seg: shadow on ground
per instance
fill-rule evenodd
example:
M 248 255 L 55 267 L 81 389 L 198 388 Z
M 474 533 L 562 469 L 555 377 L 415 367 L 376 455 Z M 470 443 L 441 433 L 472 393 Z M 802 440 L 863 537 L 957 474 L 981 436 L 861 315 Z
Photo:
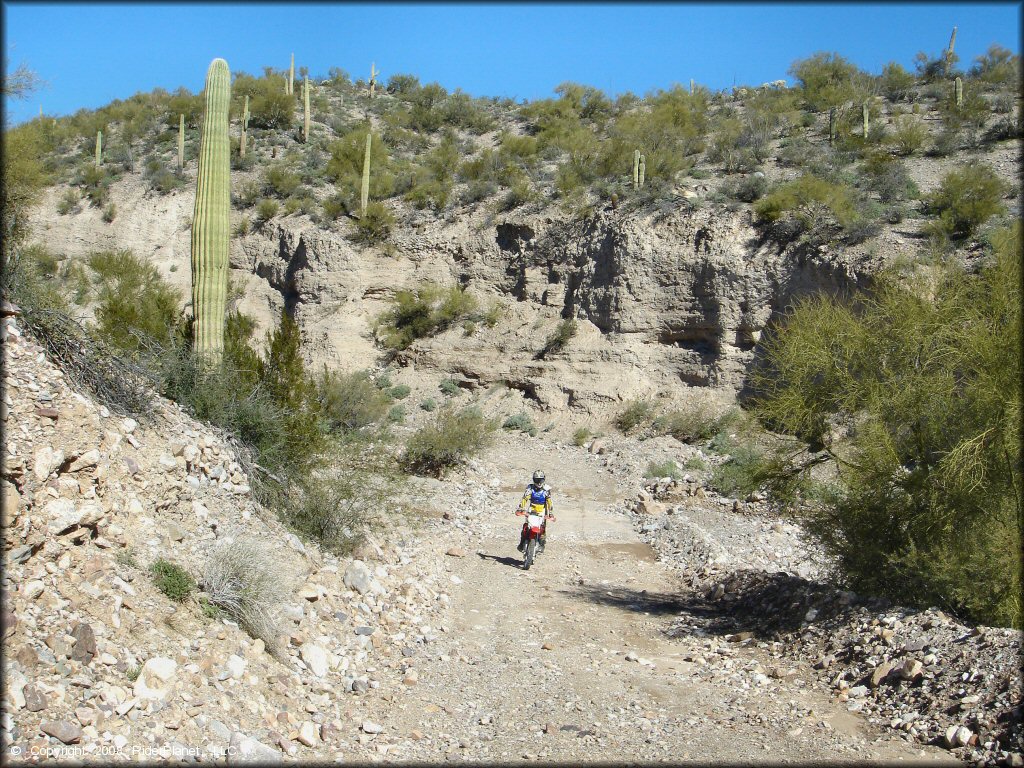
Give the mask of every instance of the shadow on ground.
M 522 565 L 522 560 L 517 558 L 493 555 L 477 552 L 479 557 L 484 560 L 490 560 L 506 566 L 520 568 Z
M 772 573 L 750 570 L 720 575 L 716 580 L 698 588 L 683 588 L 676 592 L 653 592 L 621 586 L 581 585 L 561 590 L 568 597 L 632 612 L 659 616 L 672 615 L 679 619 L 672 631 L 672 635 L 698 634 L 721 635 L 747 632 L 759 639 L 774 638 L 803 628 L 809 611 L 813 611 L 816 625 L 840 624 L 847 613 L 861 605 L 884 609 L 889 603 L 883 599 L 863 600 L 828 583 L 812 581 L 784 572 Z

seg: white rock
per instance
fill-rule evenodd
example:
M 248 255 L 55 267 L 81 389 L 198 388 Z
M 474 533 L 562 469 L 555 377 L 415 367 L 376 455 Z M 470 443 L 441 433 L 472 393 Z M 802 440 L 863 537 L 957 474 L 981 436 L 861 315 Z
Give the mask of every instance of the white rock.
M 122 420 L 122 428 L 126 434 L 131 434 L 137 428 L 138 424 L 134 419 L 128 418 L 127 417 Z
M 362 729 L 364 733 L 371 734 L 379 734 L 384 730 L 382 725 L 375 723 L 371 721 L 367 720 L 362 723 Z
M 177 664 L 174 660 L 164 657 L 157 657 L 147 660 L 135 682 L 133 691 L 135 696 L 141 699 L 155 699 L 162 700 L 168 696 L 174 685 Z
M 34 458 L 33 471 L 36 478 L 40 482 L 45 481 L 48 476 L 62 465 L 64 461 L 64 452 L 59 449 L 55 450 L 49 446 L 45 446 L 36 451 Z
M 122 750 L 128 743 L 128 739 L 124 736 L 120 734 L 114 736 L 113 741 L 114 746 L 118 751 Z
M 374 581 L 371 573 L 366 564 L 359 560 L 354 560 L 347 568 L 343 578 L 345 586 L 358 592 L 363 595 L 372 590 Z
M 244 674 L 247 664 L 246 660 L 234 654 L 229 656 L 226 666 L 231 678 L 236 679 L 240 679 Z
M 308 747 L 314 747 L 319 741 L 318 726 L 310 721 L 305 721 L 300 726 L 298 736 L 298 741 Z
M 38 598 L 44 591 L 45 587 L 42 581 L 36 580 L 27 582 L 24 586 L 23 591 L 26 599 L 32 600 Z
M 302 660 L 314 675 L 318 677 L 323 677 L 328 673 L 329 667 L 329 662 L 326 650 L 320 646 L 315 644 L 308 643 L 301 645 L 300 654 Z
M 263 744 L 253 737 L 247 737 L 239 731 L 232 735 L 227 753 L 227 764 L 246 763 L 265 763 L 269 762 L 278 763 L 282 761 L 283 757 L 279 751 Z

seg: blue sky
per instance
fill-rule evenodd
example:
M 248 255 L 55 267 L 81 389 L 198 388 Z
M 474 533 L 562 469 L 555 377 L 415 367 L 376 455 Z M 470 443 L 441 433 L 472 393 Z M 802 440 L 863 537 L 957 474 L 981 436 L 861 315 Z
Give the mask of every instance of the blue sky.
M 477 95 L 535 99 L 550 96 L 557 84 L 569 80 L 595 86 L 612 95 L 628 91 L 640 94 L 692 79 L 714 89 L 784 78 L 793 61 L 821 50 L 836 51 L 874 74 L 892 59 L 912 70 L 916 51 L 936 54 L 946 46 L 953 25 L 958 26 L 956 49 L 964 67 L 994 42 L 1020 53 L 1020 3 L 864 4 L 744 3 L 615 4 L 611 3 L 351 4 L 117 4 L 4 2 L 4 64 L 6 72 L 24 62 L 48 84 L 25 101 L 4 103 L 12 124 L 36 116 L 41 105 L 47 115 L 63 115 L 155 88 L 200 90 L 211 58 L 224 57 L 232 70 L 259 74 L 265 65 L 287 69 L 291 53 L 314 74 L 325 74 L 334 65 L 365 79 L 374 61 L 383 81 L 396 72 L 416 74 L 424 84 L 433 81 Z

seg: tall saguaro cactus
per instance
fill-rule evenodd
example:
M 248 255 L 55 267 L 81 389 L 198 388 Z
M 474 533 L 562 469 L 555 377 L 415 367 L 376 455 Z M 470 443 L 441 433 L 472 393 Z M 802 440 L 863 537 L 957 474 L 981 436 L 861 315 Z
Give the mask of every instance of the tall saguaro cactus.
M 248 104 L 249 100 L 249 96 L 245 94 L 241 127 L 239 150 L 239 157 L 244 159 L 245 155 L 247 142 L 247 129 L 249 117 L 249 109 Z
M 180 113 L 179 118 L 178 152 L 178 168 L 179 172 L 183 171 L 184 165 L 184 115 Z
M 638 172 L 638 179 L 639 187 L 642 188 L 644 184 L 645 178 L 646 164 L 646 160 L 644 155 L 640 155 L 639 161 Z
M 379 73 L 375 68 L 375 63 L 371 62 L 371 72 L 369 82 L 369 95 L 371 98 L 374 96 L 376 84 L 376 78 Z
M 837 107 L 831 107 L 829 111 L 829 143 L 832 144 L 835 142 L 837 135 Z
M 963 85 L 962 80 L 959 76 L 955 78 L 954 85 L 955 104 L 958 109 L 962 107 L 963 101 Z
M 291 55 L 291 62 L 290 66 L 289 75 L 286 92 L 288 95 L 292 95 L 294 90 L 294 52 Z
M 193 218 L 191 246 L 192 292 L 195 350 L 209 361 L 219 361 L 223 351 L 224 319 L 229 251 L 230 166 L 229 117 L 230 95 L 230 72 L 226 60 L 216 58 L 209 65 L 205 88 L 205 112 L 201 136 L 196 196 Z
M 870 111 L 868 102 L 865 101 L 862 105 L 863 135 L 864 138 L 867 139 L 870 126 Z
M 310 108 L 309 89 L 308 76 L 304 77 L 303 86 L 303 106 L 304 118 L 303 139 L 307 144 L 309 140 L 310 124 Z
M 369 190 L 370 164 L 372 133 L 369 129 L 366 136 L 366 141 L 361 189 L 361 206 L 360 217 L 365 216 L 366 209 L 368 204 Z
M 957 31 L 957 27 L 954 25 L 949 43 L 945 56 L 945 60 L 944 62 L 947 75 L 953 63 L 954 48 Z
M 633 155 L 633 185 L 634 189 L 639 189 L 639 175 L 640 153 L 639 149 L 635 149 Z
M 95 152 L 95 164 L 98 169 L 102 165 L 102 131 L 98 129 L 97 134 Z

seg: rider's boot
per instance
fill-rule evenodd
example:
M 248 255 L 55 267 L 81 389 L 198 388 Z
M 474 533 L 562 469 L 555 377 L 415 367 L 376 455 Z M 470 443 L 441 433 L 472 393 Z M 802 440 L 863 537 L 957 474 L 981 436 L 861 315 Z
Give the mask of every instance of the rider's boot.
M 541 534 L 539 540 L 538 553 L 543 553 L 545 546 L 546 534 Z
M 518 552 L 523 552 L 525 548 L 526 540 L 526 536 L 524 531 L 521 535 L 520 543 L 517 548 Z

